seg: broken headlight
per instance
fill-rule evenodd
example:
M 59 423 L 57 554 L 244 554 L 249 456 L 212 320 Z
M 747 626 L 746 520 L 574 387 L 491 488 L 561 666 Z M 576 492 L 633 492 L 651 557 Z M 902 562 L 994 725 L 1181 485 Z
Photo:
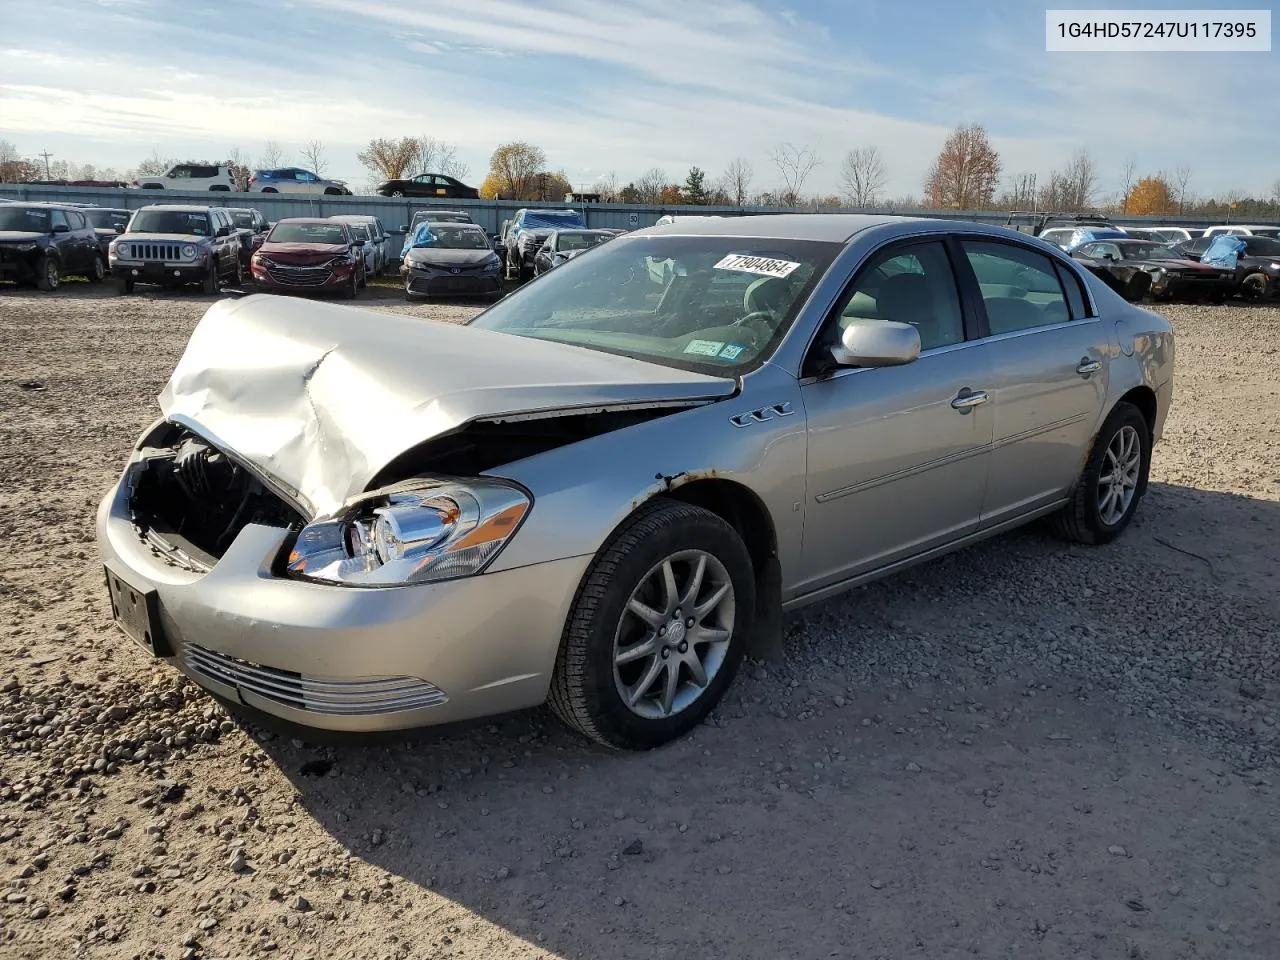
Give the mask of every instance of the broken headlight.
M 481 573 L 516 531 L 531 505 L 530 497 L 520 488 L 497 480 L 481 479 L 460 481 L 419 478 L 359 497 L 335 517 L 308 524 L 299 534 L 286 563 L 292 577 L 325 583 L 367 587 L 382 587 L 452 579 Z

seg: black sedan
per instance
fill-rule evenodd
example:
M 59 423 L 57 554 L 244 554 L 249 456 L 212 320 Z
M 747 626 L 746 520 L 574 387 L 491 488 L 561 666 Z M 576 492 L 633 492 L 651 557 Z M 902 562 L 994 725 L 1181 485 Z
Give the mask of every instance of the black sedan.
M 1150 240 L 1117 238 L 1087 242 L 1073 249 L 1070 254 L 1100 275 L 1111 273 L 1122 282 L 1136 271 L 1146 272 L 1150 277 L 1149 292 L 1153 299 L 1191 298 L 1222 300 L 1228 293 L 1235 279 L 1230 271 L 1206 265 L 1180 255 L 1174 248 Z
M 1280 294 L 1280 240 L 1259 236 L 1230 236 L 1231 240 L 1239 241 L 1242 246 L 1236 257 L 1233 278 L 1234 289 L 1245 297 L 1253 299 L 1265 299 Z M 1213 241 L 1219 237 L 1197 239 L 1180 244 L 1175 248 L 1184 255 L 1198 260 L 1206 254 Z
M 601 243 L 605 242 L 613 238 L 613 233 L 603 230 L 562 230 L 551 233 L 536 252 L 534 260 L 534 276 L 539 275 Z
M 0 206 L 0 279 L 12 279 L 21 284 L 34 285 L 45 291 L 57 290 L 66 274 L 83 275 L 92 282 L 99 282 L 105 277 L 107 261 L 101 250 L 97 233 L 85 218 L 85 211 L 64 205 L 33 203 L 13 203 Z
M 405 279 L 406 299 L 433 296 L 487 296 L 495 299 L 502 295 L 501 262 L 483 229 L 479 225 L 432 222 L 429 229 L 418 231 L 410 237 L 401 263 L 401 272 Z
M 408 179 L 393 179 L 384 182 L 375 189 L 377 194 L 388 197 L 432 197 L 462 199 L 480 199 L 478 190 L 465 184 L 453 177 L 441 174 L 422 174 Z

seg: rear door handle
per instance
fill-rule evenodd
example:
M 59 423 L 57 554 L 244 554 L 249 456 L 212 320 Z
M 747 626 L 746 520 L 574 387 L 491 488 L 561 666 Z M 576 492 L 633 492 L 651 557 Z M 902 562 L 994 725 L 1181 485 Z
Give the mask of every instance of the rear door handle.
M 971 409 L 987 402 L 989 398 L 987 393 L 983 391 L 972 391 L 965 388 L 950 402 L 953 408 L 962 412 L 967 412 Z
M 1101 369 L 1102 365 L 1100 361 L 1083 356 L 1075 371 L 1083 377 L 1087 377 Z

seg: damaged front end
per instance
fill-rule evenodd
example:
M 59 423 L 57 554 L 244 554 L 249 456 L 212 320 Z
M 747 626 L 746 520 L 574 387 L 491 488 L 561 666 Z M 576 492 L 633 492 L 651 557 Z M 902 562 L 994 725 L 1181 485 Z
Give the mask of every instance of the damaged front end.
M 298 508 L 272 490 L 250 470 L 189 429 L 166 421 L 150 431 L 140 448 L 139 457 L 128 475 L 130 485 L 129 508 L 132 522 L 142 540 L 169 563 L 198 573 L 212 568 L 248 523 L 300 529 L 306 519 Z

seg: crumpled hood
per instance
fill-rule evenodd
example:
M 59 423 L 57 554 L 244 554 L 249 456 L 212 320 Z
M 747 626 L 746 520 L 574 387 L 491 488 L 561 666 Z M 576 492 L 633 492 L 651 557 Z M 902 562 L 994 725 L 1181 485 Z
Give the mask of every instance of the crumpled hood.
M 365 489 L 380 469 L 406 450 L 473 420 L 570 409 L 579 410 L 723 398 L 735 392 L 736 381 L 669 368 L 574 346 L 337 305 L 259 295 L 215 303 L 201 319 L 159 400 L 165 418 L 188 426 L 295 497 L 312 516 L 328 514 Z

